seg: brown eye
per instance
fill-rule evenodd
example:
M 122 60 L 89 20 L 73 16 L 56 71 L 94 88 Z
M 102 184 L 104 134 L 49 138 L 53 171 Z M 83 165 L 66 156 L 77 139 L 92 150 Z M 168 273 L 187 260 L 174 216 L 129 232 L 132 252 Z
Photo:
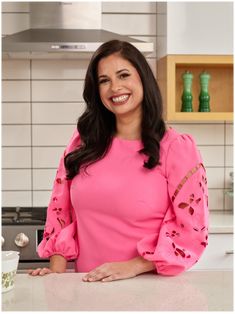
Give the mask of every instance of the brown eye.
M 123 79 L 131 75 L 128 73 L 122 73 L 120 76 L 121 79 Z
M 99 81 L 99 84 L 103 84 L 109 81 L 107 80 L 109 79 L 103 79 Z

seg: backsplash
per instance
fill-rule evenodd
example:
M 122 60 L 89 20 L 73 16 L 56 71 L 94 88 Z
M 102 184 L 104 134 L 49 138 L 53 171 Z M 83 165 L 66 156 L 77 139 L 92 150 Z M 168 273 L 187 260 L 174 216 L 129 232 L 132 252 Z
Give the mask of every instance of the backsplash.
M 51 192 L 53 182 L 60 157 L 73 132 L 79 115 L 83 112 L 84 106 L 82 95 L 84 77 L 89 60 L 4 60 L 2 64 L 2 153 L 2 206 L 47 206 Z M 209 210 L 232 210 L 232 199 L 225 194 L 226 189 L 231 189 L 231 179 L 229 174 L 233 169 L 233 124 L 224 122 L 216 123 L 171 123 L 170 126 L 183 133 L 189 133 L 193 135 L 201 152 L 207 172 L 209 192 Z M 156 3 L 143 2 L 139 3 L 108 3 L 103 3 L 102 25 L 103 29 L 113 31 L 155 43 L 155 51 L 147 59 L 155 75 L 158 37 L 157 26 L 162 14 L 157 8 Z M 15 32 L 13 20 L 20 18 L 22 25 L 26 25 L 28 17 L 27 4 L 23 3 L 14 12 L 8 8 L 10 12 L 3 14 L 3 30 L 4 34 Z

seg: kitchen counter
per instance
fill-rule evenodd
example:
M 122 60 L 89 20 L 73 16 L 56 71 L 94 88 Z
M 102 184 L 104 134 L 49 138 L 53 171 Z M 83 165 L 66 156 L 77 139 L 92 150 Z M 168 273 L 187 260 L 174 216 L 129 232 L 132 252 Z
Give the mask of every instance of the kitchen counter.
M 83 282 L 82 278 L 85 274 L 77 273 L 52 274 L 45 276 L 41 276 L 33 277 L 26 274 L 16 274 L 15 288 L 7 293 L 2 294 L 2 310 L 7 311 L 116 311 L 205 311 L 232 311 L 233 297 L 232 284 L 233 276 L 231 271 L 189 271 L 174 277 L 167 277 L 156 275 L 152 273 L 146 273 L 130 279 L 115 281 L 107 283 L 103 282 Z
M 210 211 L 209 220 L 209 233 L 233 233 L 233 212 L 231 211 L 224 212 L 220 211 L 217 212 L 215 211 L 211 212 Z

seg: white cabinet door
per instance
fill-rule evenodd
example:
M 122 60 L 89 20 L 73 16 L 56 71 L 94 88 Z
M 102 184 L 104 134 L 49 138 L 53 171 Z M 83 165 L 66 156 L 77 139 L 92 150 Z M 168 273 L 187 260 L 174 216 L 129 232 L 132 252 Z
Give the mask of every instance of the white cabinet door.
M 198 262 L 190 269 L 192 270 L 213 269 L 217 269 L 232 270 L 233 266 L 233 234 L 209 234 L 209 243 L 206 249 L 201 257 Z
M 185 2 L 187 1 L 179 2 L 171 2 L 167 2 L 167 23 L 165 23 L 167 31 L 167 54 L 233 54 L 233 2 Z

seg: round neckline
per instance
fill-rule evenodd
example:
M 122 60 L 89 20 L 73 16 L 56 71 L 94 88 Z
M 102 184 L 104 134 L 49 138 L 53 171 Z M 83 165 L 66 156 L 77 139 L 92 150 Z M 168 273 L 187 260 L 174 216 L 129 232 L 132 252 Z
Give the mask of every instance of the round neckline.
M 129 139 L 125 139 L 117 136 L 114 136 L 114 140 L 115 139 L 125 142 L 134 142 L 132 143 L 139 142 L 137 143 L 141 142 L 141 139 L 137 139 L 133 140 Z
M 140 139 L 130 140 L 132 139 L 125 139 L 117 136 L 113 136 L 113 139 L 117 140 L 124 143 L 133 143 L 142 144 L 142 140 Z M 172 127 L 168 127 L 166 130 L 166 131 L 162 139 L 161 138 L 161 142 L 164 142 L 168 136 L 170 132 L 174 132 L 174 129 Z

